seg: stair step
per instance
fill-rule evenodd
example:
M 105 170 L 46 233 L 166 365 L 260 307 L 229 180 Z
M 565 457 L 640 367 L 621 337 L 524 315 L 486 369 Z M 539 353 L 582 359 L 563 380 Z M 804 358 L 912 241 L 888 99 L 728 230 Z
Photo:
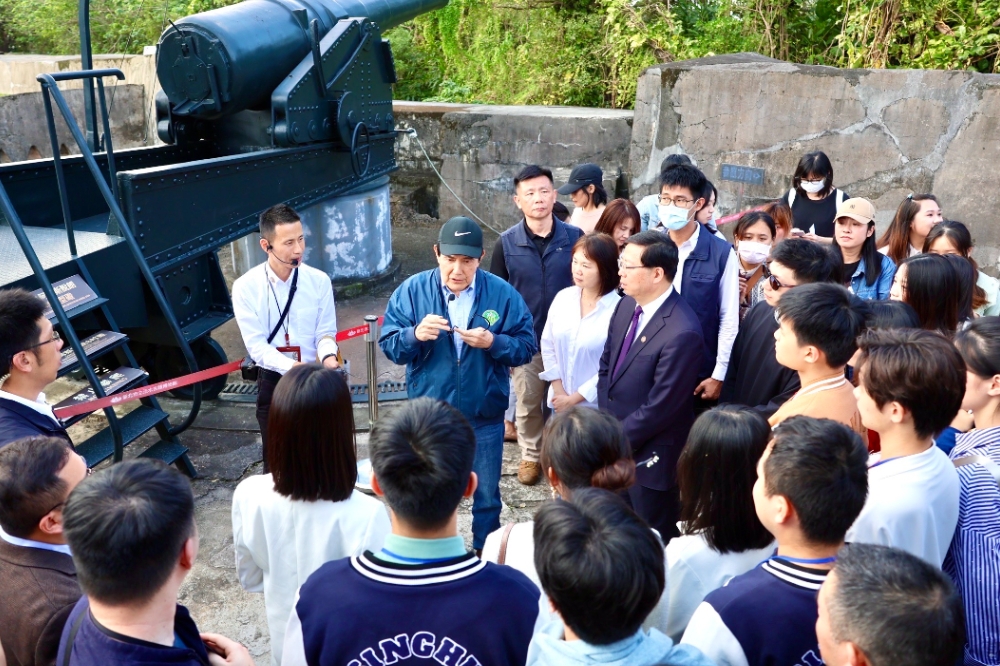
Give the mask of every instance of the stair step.
M 125 334 L 113 331 L 100 331 L 81 340 L 81 345 L 88 358 L 93 358 L 106 353 L 126 343 L 128 339 Z M 63 349 L 60 367 L 58 372 L 59 376 L 63 376 L 78 368 L 80 364 L 72 347 L 68 345 Z
M 138 457 L 155 459 L 160 460 L 167 464 L 173 464 L 188 452 L 188 448 L 176 442 L 160 440 L 141 453 Z
M 148 375 L 144 370 L 124 366 L 97 376 L 100 381 L 106 395 L 111 395 L 122 392 L 143 384 L 147 381 Z M 96 399 L 96 394 L 92 386 L 88 386 L 54 406 L 54 409 L 70 406 Z M 68 427 L 87 417 L 89 414 L 81 414 L 69 418 L 63 421 L 64 426 Z
M 68 317 L 72 319 L 79 316 L 97 309 L 110 301 L 107 298 L 98 298 L 82 304 L 76 307 L 65 310 Z M 58 322 L 54 314 L 47 317 L 58 327 Z
M 126 414 L 119 419 L 123 440 L 123 446 L 135 440 L 162 422 L 168 419 L 168 413 L 151 407 L 141 405 L 134 410 Z M 75 447 L 77 452 L 84 456 L 87 461 L 88 467 L 92 467 L 114 455 L 114 439 L 109 426 Z

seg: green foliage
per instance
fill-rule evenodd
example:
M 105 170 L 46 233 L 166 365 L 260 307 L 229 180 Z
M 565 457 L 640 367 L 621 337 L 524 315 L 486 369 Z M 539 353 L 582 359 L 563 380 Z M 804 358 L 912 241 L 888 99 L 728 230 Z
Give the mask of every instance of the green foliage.
M 644 68 L 660 62 L 751 50 L 788 61 L 845 67 L 969 69 L 984 72 L 1000 72 L 1000 0 L 452 0 L 445 8 L 419 17 L 386 33 L 393 45 L 400 80 L 396 88 L 396 98 L 446 102 L 516 104 L 554 104 L 630 108 L 634 103 L 637 78 Z M 155 43 L 169 20 L 230 4 L 235 0 L 92 0 L 92 30 L 95 53 L 140 52 L 143 46 Z M 42 53 L 78 53 L 77 0 L 0 0 L 0 50 Z

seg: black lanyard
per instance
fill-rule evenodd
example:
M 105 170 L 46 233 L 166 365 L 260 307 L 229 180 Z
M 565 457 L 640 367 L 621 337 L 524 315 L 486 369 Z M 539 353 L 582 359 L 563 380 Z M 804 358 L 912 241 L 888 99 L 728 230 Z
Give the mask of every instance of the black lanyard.
M 280 329 L 284 326 L 285 334 L 285 344 L 290 346 L 290 340 L 286 320 L 289 310 L 297 289 L 298 268 L 295 268 L 288 298 L 283 311 L 281 308 L 272 285 L 267 275 L 267 269 L 265 265 L 265 278 L 267 279 L 269 288 L 277 308 L 280 312 L 280 318 L 267 339 L 267 343 L 270 345 Z M 268 320 L 270 323 L 270 310 L 268 306 Z

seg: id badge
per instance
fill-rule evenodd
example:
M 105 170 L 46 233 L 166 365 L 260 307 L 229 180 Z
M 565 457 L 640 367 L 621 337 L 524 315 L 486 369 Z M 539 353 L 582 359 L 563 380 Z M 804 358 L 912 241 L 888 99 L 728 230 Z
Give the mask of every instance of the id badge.
M 301 350 L 300 346 L 283 346 L 281 347 L 276 347 L 277 351 L 297 362 L 301 362 Z

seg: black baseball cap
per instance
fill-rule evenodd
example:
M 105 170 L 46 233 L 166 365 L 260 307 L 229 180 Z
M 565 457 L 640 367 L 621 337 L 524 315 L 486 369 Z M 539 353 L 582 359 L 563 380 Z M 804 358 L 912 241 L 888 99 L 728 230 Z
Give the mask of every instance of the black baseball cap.
M 598 185 L 603 183 L 603 173 L 600 167 L 595 164 L 590 163 L 586 163 L 574 167 L 567 183 L 558 188 L 559 193 L 565 195 L 571 194 L 591 184 Z
M 477 259 L 481 258 L 483 251 L 483 240 L 482 231 L 476 223 L 467 217 L 458 216 L 450 219 L 443 225 L 439 233 L 438 243 L 440 255 L 463 255 Z

